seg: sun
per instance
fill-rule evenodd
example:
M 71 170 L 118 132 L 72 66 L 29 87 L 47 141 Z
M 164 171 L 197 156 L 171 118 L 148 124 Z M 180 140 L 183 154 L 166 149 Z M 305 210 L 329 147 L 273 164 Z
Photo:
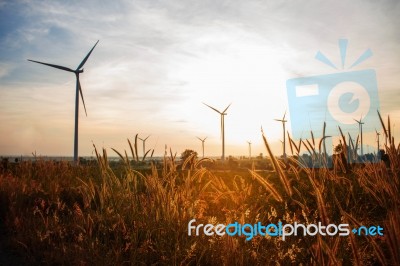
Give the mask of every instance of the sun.
M 274 118 L 280 118 L 287 109 L 286 98 L 285 79 L 286 75 L 282 65 L 282 59 L 277 51 L 262 43 L 258 43 L 252 38 L 231 41 L 225 50 L 217 49 L 201 53 L 194 57 L 189 57 L 182 61 L 178 68 L 171 71 L 171 77 L 182 81 L 186 84 L 184 90 L 185 99 L 180 105 L 175 107 L 174 116 L 184 116 L 185 120 L 190 121 L 191 130 L 203 136 L 208 136 L 212 139 L 219 140 L 221 136 L 220 115 L 201 103 L 204 102 L 221 111 L 231 104 L 225 117 L 225 131 L 226 145 L 231 145 L 231 153 L 240 153 L 247 152 L 247 141 L 261 141 L 260 129 L 263 125 L 267 133 L 274 141 L 280 138 L 282 134 L 280 125 L 274 121 Z

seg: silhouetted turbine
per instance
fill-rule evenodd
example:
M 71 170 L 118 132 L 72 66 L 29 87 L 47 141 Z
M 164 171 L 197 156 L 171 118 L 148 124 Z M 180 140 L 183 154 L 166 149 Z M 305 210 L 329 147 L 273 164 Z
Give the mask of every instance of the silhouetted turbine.
M 140 139 L 143 143 L 143 159 L 146 153 L 145 148 L 145 144 L 146 140 L 150 137 L 150 135 L 148 136 L 144 139 L 143 139 L 139 137 L 137 138 Z
M 380 134 L 375 128 L 377 139 L 377 147 L 378 155 L 379 157 L 380 147 Z
M 251 159 L 251 144 L 253 144 L 249 141 L 247 141 L 247 142 L 249 146 L 249 159 Z
M 349 138 L 348 151 L 348 158 L 351 158 L 351 160 L 356 160 L 357 151 L 355 146 L 354 145 L 353 140 L 349 132 L 348 133 Z
M 202 158 L 204 158 L 204 146 L 205 140 L 208 138 L 206 137 L 203 139 L 202 139 L 198 137 L 195 138 L 199 139 L 202 143 Z
M 275 119 L 275 121 L 277 121 L 282 122 L 283 128 L 283 157 L 286 161 L 286 150 L 285 146 L 286 144 L 286 140 L 285 135 L 286 137 L 285 130 L 286 132 L 285 128 L 285 124 L 287 121 L 286 119 L 285 121 L 286 112 L 286 110 L 282 119 Z
M 363 156 L 363 135 L 362 126 L 364 123 L 363 121 L 362 123 L 362 118 L 361 116 L 360 120 L 353 119 L 359 124 L 360 135 L 361 139 L 361 156 Z
M 84 71 L 82 68 L 88 59 L 96 45 L 97 45 L 99 41 L 98 40 L 86 56 L 78 66 L 75 70 L 62 66 L 58 65 L 45 63 L 33 60 L 28 59 L 28 62 L 29 61 L 41 64 L 62 70 L 74 73 L 76 77 L 76 87 L 75 108 L 75 120 L 74 141 L 74 162 L 78 163 L 78 131 L 79 109 L 79 94 L 80 94 L 83 104 L 86 116 L 87 116 L 86 108 L 83 95 L 82 90 L 79 79 L 79 74 L 83 73 Z
M 215 111 L 221 115 L 221 127 L 222 145 L 222 155 L 221 160 L 223 161 L 225 158 L 225 142 L 224 125 L 224 116 L 228 114 L 224 112 L 226 112 L 227 111 L 231 104 L 230 104 L 221 112 L 213 107 L 210 106 L 204 103 L 203 104 Z

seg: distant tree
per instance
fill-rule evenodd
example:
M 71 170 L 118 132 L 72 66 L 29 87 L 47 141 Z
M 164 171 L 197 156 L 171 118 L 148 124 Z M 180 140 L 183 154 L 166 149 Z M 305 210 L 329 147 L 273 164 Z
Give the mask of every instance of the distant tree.
M 368 161 L 373 162 L 374 160 L 374 155 L 372 153 L 368 153 L 364 155 L 366 161 Z
M 2 156 L 1 161 L 2 170 L 7 170 L 8 168 L 9 162 L 9 158 L 3 158 Z
M 192 157 L 191 162 L 188 163 L 191 164 L 197 159 L 198 155 L 199 154 L 195 151 L 188 149 L 185 150 L 185 151 L 181 153 L 181 160 L 184 162 L 188 158 L 194 154 L 193 159 Z
M 335 145 L 334 151 L 335 153 L 339 154 L 343 152 L 343 147 L 342 143 L 339 143 L 336 147 Z
M 380 149 L 379 154 L 379 158 L 384 162 L 387 167 L 390 167 L 390 161 L 389 156 L 385 151 L 384 149 Z
M 302 163 L 304 166 L 308 167 L 312 166 L 312 159 L 310 155 L 305 153 L 303 153 L 299 158 L 299 159 Z

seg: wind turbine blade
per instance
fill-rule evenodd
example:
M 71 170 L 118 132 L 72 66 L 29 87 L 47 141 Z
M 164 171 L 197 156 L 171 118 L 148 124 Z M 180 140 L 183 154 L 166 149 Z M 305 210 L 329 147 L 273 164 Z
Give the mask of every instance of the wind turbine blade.
M 206 136 L 203 140 L 203 143 L 207 138 Z
M 77 76 L 77 80 L 79 88 L 79 92 L 81 97 L 85 112 L 85 113 L 87 117 L 87 112 L 85 104 L 82 90 L 79 79 L 79 76 Z
M 51 64 L 46 63 L 33 60 L 28 59 L 28 61 L 29 61 L 45 65 L 55 68 L 70 72 L 75 72 L 75 71 L 69 68 L 62 66 Z
M 201 141 L 203 141 L 201 138 L 197 137 L 195 137 Z
M 83 60 L 79 65 L 76 70 L 78 70 L 82 68 L 86 62 L 89 57 L 96 46 L 98 44 L 99 40 L 98 40 L 86 56 Z
M 149 135 L 143 140 L 145 141 L 151 136 Z
M 225 113 L 231 105 L 233 103 L 230 103 L 222 113 Z
M 283 117 L 282 120 L 285 120 L 286 113 L 286 109 Z
M 203 102 L 203 104 L 207 106 L 218 113 L 222 115 L 222 113 L 216 109 L 208 105 Z

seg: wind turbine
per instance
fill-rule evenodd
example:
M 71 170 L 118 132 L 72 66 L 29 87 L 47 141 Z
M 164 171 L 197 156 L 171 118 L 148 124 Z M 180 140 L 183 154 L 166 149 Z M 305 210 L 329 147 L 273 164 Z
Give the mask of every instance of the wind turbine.
M 143 159 L 145 155 L 145 144 L 146 140 L 151 136 L 149 135 L 144 139 L 143 139 L 139 137 L 137 138 L 140 139 L 143 143 Z
M 29 61 L 41 64 L 62 70 L 74 73 L 76 77 L 76 86 L 75 109 L 75 118 L 74 141 L 74 162 L 78 164 L 78 131 L 79 109 L 79 94 L 81 97 L 84 108 L 86 116 L 87 116 L 86 108 L 83 96 L 82 90 L 79 79 L 79 74 L 83 73 L 84 71 L 83 67 L 86 62 L 99 41 L 99 39 L 86 56 L 78 66 L 75 70 L 62 66 L 58 65 L 45 63 L 33 60 L 28 59 L 28 62 Z
M 249 141 L 247 141 L 247 142 L 249 146 L 249 159 L 251 159 L 251 144 L 253 144 Z
M 205 140 L 208 138 L 206 137 L 203 139 L 202 139 L 198 137 L 195 138 L 199 139 L 202 143 L 202 156 L 204 159 L 204 146 Z
M 380 149 L 380 134 L 375 128 L 377 139 L 377 149 L 379 155 Z
M 357 151 L 354 146 L 354 143 L 352 138 L 349 132 L 348 133 L 349 138 L 348 151 L 348 158 L 352 159 L 348 162 L 352 162 L 353 161 L 351 160 L 356 160 L 357 156 L 356 158 Z
M 361 140 L 361 156 L 363 156 L 363 135 L 362 126 L 364 123 L 363 121 L 362 123 L 362 118 L 361 116 L 360 120 L 353 119 L 359 124 L 359 125 Z
M 225 159 L 225 140 L 224 123 L 224 116 L 227 115 L 226 111 L 227 111 L 231 104 L 230 104 L 221 112 L 213 107 L 210 106 L 204 103 L 203 104 L 215 111 L 221 115 L 221 128 L 222 146 L 222 153 L 221 160 L 224 161 Z
M 285 135 L 286 137 L 285 130 L 286 132 L 285 128 L 285 124 L 287 121 L 286 119 L 285 121 L 286 112 L 286 110 L 282 119 L 275 119 L 275 121 L 277 121 L 282 122 L 283 128 L 283 157 L 286 162 L 286 150 L 285 143 L 286 145 L 286 140 Z

